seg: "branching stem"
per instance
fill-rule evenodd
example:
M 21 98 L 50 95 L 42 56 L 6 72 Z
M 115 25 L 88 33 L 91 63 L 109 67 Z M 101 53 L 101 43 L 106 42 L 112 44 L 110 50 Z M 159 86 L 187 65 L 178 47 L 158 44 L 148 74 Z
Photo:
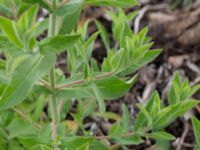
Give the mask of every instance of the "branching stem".
M 54 150 L 59 150 L 58 146 L 57 145 L 57 126 L 59 122 L 59 118 L 58 107 L 57 99 L 54 93 L 52 93 L 50 96 L 50 104 L 52 119 L 52 134 L 54 142 Z M 56 18 L 55 14 L 50 14 L 50 20 L 48 34 L 49 37 L 54 36 L 56 33 Z M 49 74 L 49 75 L 50 89 L 51 87 L 52 91 L 54 91 L 55 87 L 55 75 L 54 66 L 52 66 L 52 68 Z M 52 0 L 51 2 L 52 8 L 56 8 L 56 0 Z
M 98 140 L 103 140 L 108 139 L 112 139 L 112 137 L 108 136 L 96 136 L 98 137 L 94 137 Z M 130 133 L 123 134 L 119 137 L 124 138 L 125 138 L 135 135 L 135 132 L 132 132 Z
M 85 83 L 86 80 L 84 79 L 79 79 L 81 80 L 77 80 L 73 82 L 66 84 L 56 86 L 56 89 L 61 89 L 69 87 L 76 85 L 82 84 Z M 99 75 L 93 78 L 96 80 L 98 80 L 103 78 L 108 77 L 113 75 L 113 72 L 109 72 L 101 75 Z

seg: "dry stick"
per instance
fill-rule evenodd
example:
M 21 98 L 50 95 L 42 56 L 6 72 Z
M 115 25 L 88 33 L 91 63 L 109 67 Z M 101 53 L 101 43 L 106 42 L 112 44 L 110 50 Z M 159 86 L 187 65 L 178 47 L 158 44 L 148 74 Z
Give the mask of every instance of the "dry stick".
M 181 144 L 185 147 L 194 148 L 196 146 L 194 144 L 184 143 Z
M 77 80 L 73 82 L 66 84 L 56 86 L 57 89 L 61 89 L 69 87 L 76 85 L 85 83 L 86 80 L 84 79 L 79 79 L 81 80 Z M 111 76 L 112 76 L 114 72 L 110 72 L 108 73 L 104 73 L 106 74 L 99 75 L 93 78 L 96 80 Z
M 36 128 L 41 129 L 42 127 L 38 124 L 34 122 L 25 114 L 19 110 L 15 108 L 12 108 L 13 112 L 14 111 L 26 120 L 35 126 Z
M 144 7 L 139 11 L 139 14 L 136 18 L 134 24 L 134 34 L 137 34 L 139 31 L 139 26 L 140 22 L 144 15 L 149 9 L 150 6 L 148 5 Z
M 134 32 L 136 35 L 139 31 L 140 22 L 146 13 L 147 11 L 152 10 L 158 10 L 163 9 L 168 7 L 168 5 L 164 4 L 158 4 L 160 5 L 151 6 L 153 5 L 148 5 L 142 8 L 139 12 L 139 14 L 136 18 L 134 24 Z
M 189 124 L 187 120 L 184 124 L 184 131 L 179 142 L 178 141 L 178 145 L 176 149 L 177 150 L 181 150 L 185 139 L 189 130 Z

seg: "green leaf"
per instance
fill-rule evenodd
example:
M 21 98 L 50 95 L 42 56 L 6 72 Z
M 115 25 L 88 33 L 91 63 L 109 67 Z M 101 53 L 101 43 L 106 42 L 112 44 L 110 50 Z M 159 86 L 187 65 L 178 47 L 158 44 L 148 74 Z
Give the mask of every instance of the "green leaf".
M 159 56 L 162 51 L 161 49 L 157 49 L 153 50 L 150 50 L 145 54 L 143 58 L 142 57 L 138 63 L 135 64 L 137 65 L 133 65 L 133 70 L 135 71 L 141 67 L 152 61 L 158 56 Z
M 106 112 L 102 113 L 97 112 L 93 113 L 94 116 L 103 117 L 105 119 L 110 119 L 118 122 L 121 121 L 121 117 L 117 114 L 112 112 Z
M 77 148 L 76 150 L 89 150 L 89 143 L 87 143 Z
M 132 85 L 136 82 L 137 76 L 135 76 L 131 79 L 128 81 L 124 81 L 115 76 L 111 76 L 106 78 L 97 80 L 94 82 L 97 87 L 98 87 L 102 94 L 101 94 L 103 99 L 108 100 L 112 100 L 120 97 L 124 95 L 132 86 Z M 65 97 L 65 96 L 70 99 L 73 98 L 79 99 L 82 98 L 94 98 L 95 96 L 95 94 L 92 88 L 86 83 L 79 87 L 64 88 L 64 89 L 57 91 L 57 95 L 61 97 Z
M 45 39 L 40 42 L 39 46 L 41 53 L 46 55 L 47 54 L 55 54 L 59 53 L 72 46 L 80 39 L 80 35 L 60 35 L 51 37 Z
M 195 85 L 197 86 L 190 87 L 189 82 L 188 80 L 183 80 L 181 77 L 180 73 L 178 72 L 176 72 L 173 78 L 171 87 L 168 93 L 168 100 L 169 104 L 174 105 L 172 104 L 176 104 L 182 101 L 186 101 L 188 99 L 199 90 L 200 86 L 200 85 Z
M 4 111 L 0 111 L 0 124 L 4 125 L 2 126 L 7 126 L 12 122 L 14 117 L 15 117 L 14 112 L 10 110 L 2 110 Z
M 9 131 L 9 137 L 10 139 L 21 136 L 34 135 L 36 135 L 38 131 L 39 130 L 35 128 L 30 124 L 21 119 L 16 118 L 16 119 L 13 120 L 6 129 Z
M 50 146 L 51 144 L 51 139 L 46 138 L 42 137 L 32 136 L 20 136 L 19 139 L 20 142 L 25 148 L 30 149 L 35 148 L 35 147 L 44 145 L 45 146 Z
M 36 21 L 37 18 L 38 8 L 37 6 L 32 6 L 32 7 L 28 9 L 28 10 L 24 12 L 17 23 L 19 26 L 19 27 L 22 31 L 23 34 L 25 30 L 26 31 L 30 29 Z
M 5 140 L 5 142 L 9 140 L 9 136 L 7 132 L 4 127 L 1 127 L 0 125 L 0 140 L 1 142 L 1 139 Z
M 62 25 L 60 29 L 60 34 L 70 34 L 71 32 L 74 28 L 76 24 L 77 24 L 81 13 L 81 9 L 79 10 L 78 10 L 72 14 L 71 15 L 67 15 L 63 16 L 63 21 Z M 69 21 L 70 19 L 70 23 Z
M 147 121 L 147 127 L 151 127 L 153 123 L 153 119 L 151 115 L 142 104 L 137 104 L 137 106 L 140 110 L 142 114 L 143 113 L 144 116 Z
M 130 114 L 128 109 L 126 105 L 122 105 L 122 110 L 123 114 L 122 119 L 123 130 L 125 131 L 129 131 L 130 123 Z
M 8 85 L 3 93 L 1 98 L 0 101 L 0 109 L 7 109 L 15 106 L 21 103 L 28 95 L 31 91 L 35 83 L 45 75 L 49 72 L 55 61 L 55 57 L 54 55 L 50 55 L 42 56 L 38 54 L 27 54 L 27 56 L 26 58 L 21 65 L 16 68 L 13 73 L 13 77 L 11 82 L 10 85 Z
M 138 69 L 144 65 L 148 63 L 157 57 L 161 52 L 162 51 L 158 49 L 152 50 L 148 50 L 151 48 L 152 44 L 153 43 L 150 43 L 134 48 L 133 44 L 135 41 L 129 37 L 126 37 L 130 40 L 125 41 L 129 43 L 129 44 L 126 43 L 126 45 L 129 45 L 131 42 L 132 44 L 129 46 L 125 46 L 129 48 L 123 49 L 125 48 L 123 48 L 119 50 L 115 53 L 111 52 L 108 53 L 108 56 L 104 61 L 102 65 L 102 70 L 105 71 L 115 71 L 116 73 L 117 74 L 121 76 L 125 76 L 130 74 L 134 72 Z M 123 40 L 125 39 L 123 38 L 122 38 Z M 125 44 L 124 41 L 123 44 Z
M 95 22 L 97 27 L 100 32 L 101 37 L 107 50 L 107 52 L 110 48 L 110 41 L 108 33 L 105 28 L 100 22 L 96 20 Z
M 170 141 L 168 140 L 157 139 L 156 141 L 156 145 L 157 147 L 162 149 L 163 150 L 169 150 L 171 145 Z
M 189 100 L 181 102 L 180 102 L 177 104 L 171 105 L 163 109 L 159 112 L 157 114 L 155 117 L 155 120 L 153 122 L 153 128 L 159 130 L 157 129 L 161 129 L 167 126 L 178 117 L 181 116 L 187 112 L 193 107 L 199 103 L 199 101 L 189 99 Z
M 36 38 L 47 29 L 49 24 L 49 20 L 47 19 L 44 20 L 40 22 L 35 23 L 29 30 L 29 33 L 28 33 L 30 36 L 30 38 Z
M 94 46 L 95 41 L 97 37 L 99 34 L 99 32 L 94 32 L 96 33 L 92 34 L 86 42 L 85 44 L 85 48 L 87 52 L 86 51 L 87 55 L 86 60 L 85 59 L 86 63 L 91 57 Z
M 122 0 L 124 1 L 120 0 L 108 0 L 110 1 L 106 0 L 86 0 L 86 4 L 90 5 L 99 6 L 104 6 L 119 7 L 123 7 L 121 8 L 126 7 L 131 7 L 135 5 L 136 5 L 140 4 L 135 0 Z
M 65 139 L 64 137 L 62 140 L 63 145 L 62 143 L 62 145 L 63 149 L 67 148 L 67 150 L 74 150 L 80 147 L 81 146 L 86 145 L 84 144 L 92 143 L 94 140 L 94 138 L 90 137 L 68 137 Z
M 22 45 L 20 41 L 17 36 L 18 33 L 17 32 L 14 27 L 14 22 L 13 22 L 10 20 L 1 16 L 0 17 L 0 28 L 1 30 L 11 42 L 17 46 L 17 47 L 22 48 Z
M 132 31 L 128 23 L 126 22 L 121 22 L 121 25 L 120 23 L 116 25 L 115 26 L 113 30 L 113 35 L 116 41 L 120 43 L 120 47 L 123 48 L 125 47 L 126 43 L 126 38 L 129 37 L 131 38 L 133 35 Z
M 95 83 L 100 89 L 105 100 L 106 99 L 110 100 L 122 97 L 124 94 L 125 93 L 131 88 L 136 81 L 137 79 L 137 75 L 135 76 L 131 79 L 127 81 L 126 82 L 114 76 L 109 77 L 99 80 L 98 79 Z
M 179 72 L 176 72 L 174 76 L 172 81 L 172 85 L 168 93 L 168 101 L 170 105 L 172 105 L 178 103 L 180 101 L 181 89 L 182 91 L 181 86 L 181 77 Z
M 56 15 L 61 16 L 71 15 L 75 13 L 81 9 L 82 9 L 81 7 L 83 6 L 84 0 L 69 0 L 71 1 L 67 3 L 63 6 L 62 6 L 54 12 Z
M 153 119 L 155 117 L 157 113 L 161 110 L 161 106 L 162 106 L 160 97 L 158 92 L 154 92 L 150 100 L 149 101 L 147 106 L 146 107 L 147 111 L 150 112 L 150 113 Z
M 9 84 L 10 80 L 10 78 L 6 72 L 6 71 L 0 69 L 0 82 L 5 84 Z
M 57 91 L 57 96 L 62 97 L 67 97 L 67 99 L 71 99 L 75 98 L 78 99 L 85 98 L 89 98 L 93 97 L 94 99 L 94 93 L 91 88 L 87 87 L 76 87 L 72 88 L 66 88 L 62 90 Z M 43 87 L 40 87 L 40 91 L 41 89 Z
M 50 146 L 39 144 L 41 145 L 36 145 L 36 146 L 31 149 L 33 150 L 52 150 L 52 146 Z
M 36 101 L 34 112 L 32 118 L 33 116 L 33 120 L 38 121 L 40 118 L 42 114 L 43 109 L 45 104 L 45 98 L 42 94 L 40 97 L 39 95 L 37 102 Z
M 92 142 L 89 147 L 89 150 L 110 150 L 105 144 L 100 141 L 96 141 L 96 140 Z
M 161 140 L 161 139 L 164 140 L 173 140 L 176 138 L 174 136 L 166 132 L 162 131 L 158 131 L 156 132 L 150 133 L 146 133 L 145 135 L 150 138 Z
M 97 100 L 99 107 L 100 112 L 103 113 L 106 111 L 106 108 L 102 93 L 98 86 L 97 86 L 93 83 L 91 83 L 91 86 L 93 90 Z
M 50 10 L 50 7 L 42 0 L 21 0 L 25 2 L 25 3 L 34 4 L 38 4 L 42 7 L 48 10 Z
M 11 56 L 13 56 L 21 50 L 21 49 L 16 46 L 11 42 L 10 41 L 6 36 L 2 35 L 0 35 L 0 49 L 4 51 L 6 55 Z
M 144 142 L 140 136 L 138 135 L 133 135 L 128 137 L 124 137 L 118 138 L 119 137 L 113 138 L 113 141 L 119 143 L 119 144 L 128 145 L 138 145 Z
M 123 133 L 123 129 L 120 123 L 118 121 L 117 123 L 113 124 L 109 131 L 109 136 L 114 137 L 121 135 Z
M 11 13 L 10 8 L 9 10 L 9 6 L 8 8 L 5 4 L 1 3 L 0 6 L 0 12 L 4 15 L 8 15 L 8 17 Z
M 198 85 L 194 85 L 191 89 L 189 96 L 193 96 L 200 88 L 200 84 L 196 84 Z
M 156 109 L 158 112 L 156 113 L 160 112 L 158 111 L 161 106 L 160 107 L 161 103 L 160 105 L 160 100 L 158 92 L 154 91 L 156 92 L 153 92 L 153 93 L 148 100 L 146 105 L 145 106 L 146 111 L 149 113 L 150 113 L 152 119 L 155 117 L 153 116 L 157 114 L 154 114 L 154 110 L 152 109 Z M 139 112 L 136 118 L 135 125 L 135 130 L 143 129 L 146 125 L 147 121 L 147 116 L 146 118 L 144 114 L 141 110 L 141 112 Z
M 193 131 L 195 136 L 196 142 L 198 147 L 200 147 L 200 122 L 197 118 L 193 117 L 192 118 Z

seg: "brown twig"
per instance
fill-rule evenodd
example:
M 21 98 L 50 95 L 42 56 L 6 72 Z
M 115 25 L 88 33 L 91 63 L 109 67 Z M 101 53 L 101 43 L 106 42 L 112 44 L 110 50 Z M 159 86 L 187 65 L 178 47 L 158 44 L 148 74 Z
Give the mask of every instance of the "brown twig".
M 188 121 L 184 122 L 184 132 L 182 134 L 181 138 L 178 143 L 177 146 L 176 150 L 181 150 L 185 139 L 189 130 L 189 126 L 190 128 Z
M 194 148 L 196 146 L 194 144 L 184 143 L 181 144 L 185 147 Z
M 200 106 L 198 104 L 195 108 L 198 112 L 200 115 Z
M 158 4 L 160 5 L 151 6 L 153 5 L 148 5 L 144 7 L 140 10 L 138 15 L 135 20 L 134 25 L 134 32 L 136 35 L 139 31 L 140 27 L 140 23 L 142 19 L 146 13 L 147 11 L 152 10 L 158 10 L 163 9 L 168 7 L 168 5 L 164 4 Z

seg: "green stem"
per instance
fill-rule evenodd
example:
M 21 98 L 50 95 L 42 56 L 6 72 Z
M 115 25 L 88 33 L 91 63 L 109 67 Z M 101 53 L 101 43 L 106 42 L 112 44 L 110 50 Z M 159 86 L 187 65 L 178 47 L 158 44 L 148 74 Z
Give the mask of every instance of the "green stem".
M 59 118 L 58 107 L 57 99 L 54 93 L 53 92 L 50 96 L 50 105 L 52 117 L 52 132 L 54 143 L 54 150 L 59 150 L 58 146 L 57 145 L 57 126 L 59 122 Z M 56 33 L 56 16 L 54 14 L 50 14 L 50 21 L 49 26 L 48 37 L 54 36 Z M 55 88 L 55 83 L 54 66 L 53 66 L 49 74 L 49 78 L 50 86 L 52 90 L 52 91 L 56 91 L 54 90 Z M 55 9 L 56 7 L 56 0 L 52 0 L 52 8 Z

